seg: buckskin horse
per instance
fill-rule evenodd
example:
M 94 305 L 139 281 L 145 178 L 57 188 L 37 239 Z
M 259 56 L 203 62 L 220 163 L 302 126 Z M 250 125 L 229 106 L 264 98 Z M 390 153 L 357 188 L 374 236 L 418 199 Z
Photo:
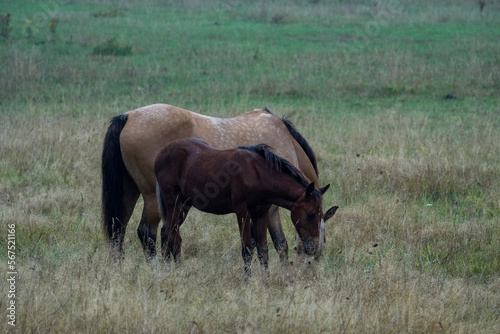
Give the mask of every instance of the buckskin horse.
M 316 158 L 308 143 L 289 121 L 275 116 L 267 109 L 255 110 L 233 118 L 218 118 L 206 116 L 166 104 L 154 104 L 129 111 L 112 118 L 105 136 L 102 154 L 102 194 L 103 228 L 112 248 L 119 256 L 123 256 L 123 242 L 127 225 L 140 194 L 143 198 L 144 206 L 137 232 L 147 259 L 156 256 L 156 238 L 160 219 L 156 194 L 156 184 L 153 165 L 159 151 L 174 140 L 189 137 L 200 138 L 212 146 L 221 149 L 227 149 L 242 145 L 252 145 L 263 143 L 272 147 L 275 153 L 299 169 L 308 180 L 319 186 Z M 270 221 L 268 227 L 273 243 L 283 263 L 288 258 L 288 245 L 282 227 L 277 207 L 273 206 L 270 210 Z M 300 250 L 304 248 L 297 237 L 296 247 Z
M 162 255 L 167 262 L 172 254 L 176 262 L 180 261 L 182 239 L 179 229 L 192 206 L 202 211 L 219 215 L 235 213 L 237 217 L 242 245 L 242 255 L 245 266 L 245 273 L 249 274 L 251 269 L 251 260 L 254 246 L 251 239 L 250 218 L 253 222 L 253 229 L 259 262 L 267 269 L 268 265 L 267 230 L 269 219 L 269 209 L 273 204 L 291 210 L 291 219 L 304 246 L 304 252 L 317 258 L 321 255 L 324 229 L 319 228 L 324 224 L 324 215 L 322 209 L 322 197 L 330 185 L 316 189 L 314 183 L 305 179 L 301 172 L 284 159 L 274 154 L 267 145 L 241 146 L 235 149 L 222 150 L 216 149 L 195 138 L 174 140 L 158 154 L 154 166 L 157 182 L 157 194 L 162 221 L 161 236 Z

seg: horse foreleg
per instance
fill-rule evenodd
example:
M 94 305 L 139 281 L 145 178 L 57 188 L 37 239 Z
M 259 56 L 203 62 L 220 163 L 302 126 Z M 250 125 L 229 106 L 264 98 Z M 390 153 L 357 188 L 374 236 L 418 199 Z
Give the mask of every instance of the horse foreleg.
M 268 269 L 268 257 L 267 234 L 267 229 L 269 222 L 269 216 L 267 211 L 265 214 L 257 219 L 253 219 L 254 223 L 254 229 L 257 251 L 258 257 L 261 264 L 265 269 Z
M 279 213 L 278 207 L 273 205 L 269 211 L 269 216 L 268 229 L 275 248 L 279 255 L 282 264 L 288 264 L 288 245 L 282 226 L 280 218 Z
M 156 193 L 155 195 L 143 195 L 144 201 L 144 207 L 141 220 L 137 230 L 138 236 L 141 242 L 147 262 L 156 257 L 156 247 L 157 231 L 160 219 L 158 211 L 158 206 L 156 197 Z
M 236 213 L 237 215 L 238 223 L 242 245 L 242 256 L 244 263 L 245 267 L 244 271 L 246 279 L 251 275 L 251 263 L 253 251 L 254 247 L 252 242 L 250 224 L 250 218 L 246 209 L 241 209 Z

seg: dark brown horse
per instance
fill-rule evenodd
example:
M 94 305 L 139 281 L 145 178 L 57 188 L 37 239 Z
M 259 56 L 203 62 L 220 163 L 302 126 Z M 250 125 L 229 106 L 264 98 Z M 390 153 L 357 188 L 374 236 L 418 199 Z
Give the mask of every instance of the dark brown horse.
M 174 140 L 191 137 L 200 138 L 210 145 L 220 149 L 227 149 L 242 145 L 252 145 L 263 143 L 273 147 L 275 153 L 287 160 L 301 171 L 308 180 L 319 186 L 317 172 L 316 158 L 308 143 L 293 126 L 290 122 L 273 115 L 266 109 L 249 112 L 233 118 L 218 118 L 206 116 L 166 104 L 155 104 L 130 111 L 112 119 L 106 134 L 102 155 L 102 198 L 104 231 L 114 249 L 123 254 L 122 246 L 126 227 L 140 195 L 144 198 L 144 207 L 137 231 L 147 258 L 155 256 L 157 231 L 160 219 L 158 211 L 153 163 L 155 158 L 162 148 Z M 288 248 L 276 205 L 270 208 L 269 232 L 281 259 L 286 261 Z
M 330 185 L 315 190 L 314 183 L 307 181 L 300 171 L 287 161 L 274 154 L 267 145 L 241 146 L 235 149 L 221 150 L 212 147 L 198 139 L 189 138 L 174 141 L 158 154 L 154 164 L 157 181 L 157 193 L 163 225 L 161 232 L 162 254 L 167 261 L 172 253 L 176 262 L 180 261 L 181 241 L 179 230 L 191 207 L 210 213 L 219 215 L 235 213 L 238 221 L 242 245 L 242 254 L 245 265 L 245 272 L 249 274 L 253 249 L 250 226 L 250 218 L 253 222 L 253 228 L 259 261 L 264 267 L 268 267 L 267 232 L 269 221 L 269 210 L 272 205 L 281 206 L 291 211 L 292 221 L 308 255 L 320 256 L 323 242 L 320 226 L 325 223 L 322 208 L 322 196 Z

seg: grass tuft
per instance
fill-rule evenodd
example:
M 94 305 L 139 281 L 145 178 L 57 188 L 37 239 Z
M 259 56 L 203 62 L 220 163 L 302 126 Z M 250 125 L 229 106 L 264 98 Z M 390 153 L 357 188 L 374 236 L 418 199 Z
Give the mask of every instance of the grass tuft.
M 119 43 L 114 39 L 110 39 L 95 46 L 92 50 L 92 55 L 104 55 L 123 56 L 132 54 L 132 45 L 124 45 Z

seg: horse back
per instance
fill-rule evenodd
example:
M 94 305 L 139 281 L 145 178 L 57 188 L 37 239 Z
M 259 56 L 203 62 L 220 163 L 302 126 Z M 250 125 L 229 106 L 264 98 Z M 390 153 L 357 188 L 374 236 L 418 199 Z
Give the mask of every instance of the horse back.
M 155 104 L 127 112 L 128 120 L 120 136 L 121 149 L 125 166 L 142 193 L 155 194 L 155 185 L 154 164 L 155 158 L 166 145 L 177 139 L 193 137 L 202 139 L 210 145 L 219 149 L 229 149 L 238 146 L 249 146 L 264 143 L 272 147 L 274 152 L 289 161 L 300 169 L 309 180 L 317 182 L 317 176 L 302 149 L 296 142 L 281 119 L 264 110 L 256 110 L 231 118 L 216 118 L 199 114 L 180 108 L 165 104 Z
M 126 168 L 138 186 L 142 193 L 155 193 L 154 161 L 159 152 L 168 144 L 174 140 L 180 138 L 191 137 L 194 130 L 193 113 L 180 108 L 164 104 L 155 104 L 126 112 L 128 116 L 128 121 L 121 133 L 120 140 L 123 158 Z

